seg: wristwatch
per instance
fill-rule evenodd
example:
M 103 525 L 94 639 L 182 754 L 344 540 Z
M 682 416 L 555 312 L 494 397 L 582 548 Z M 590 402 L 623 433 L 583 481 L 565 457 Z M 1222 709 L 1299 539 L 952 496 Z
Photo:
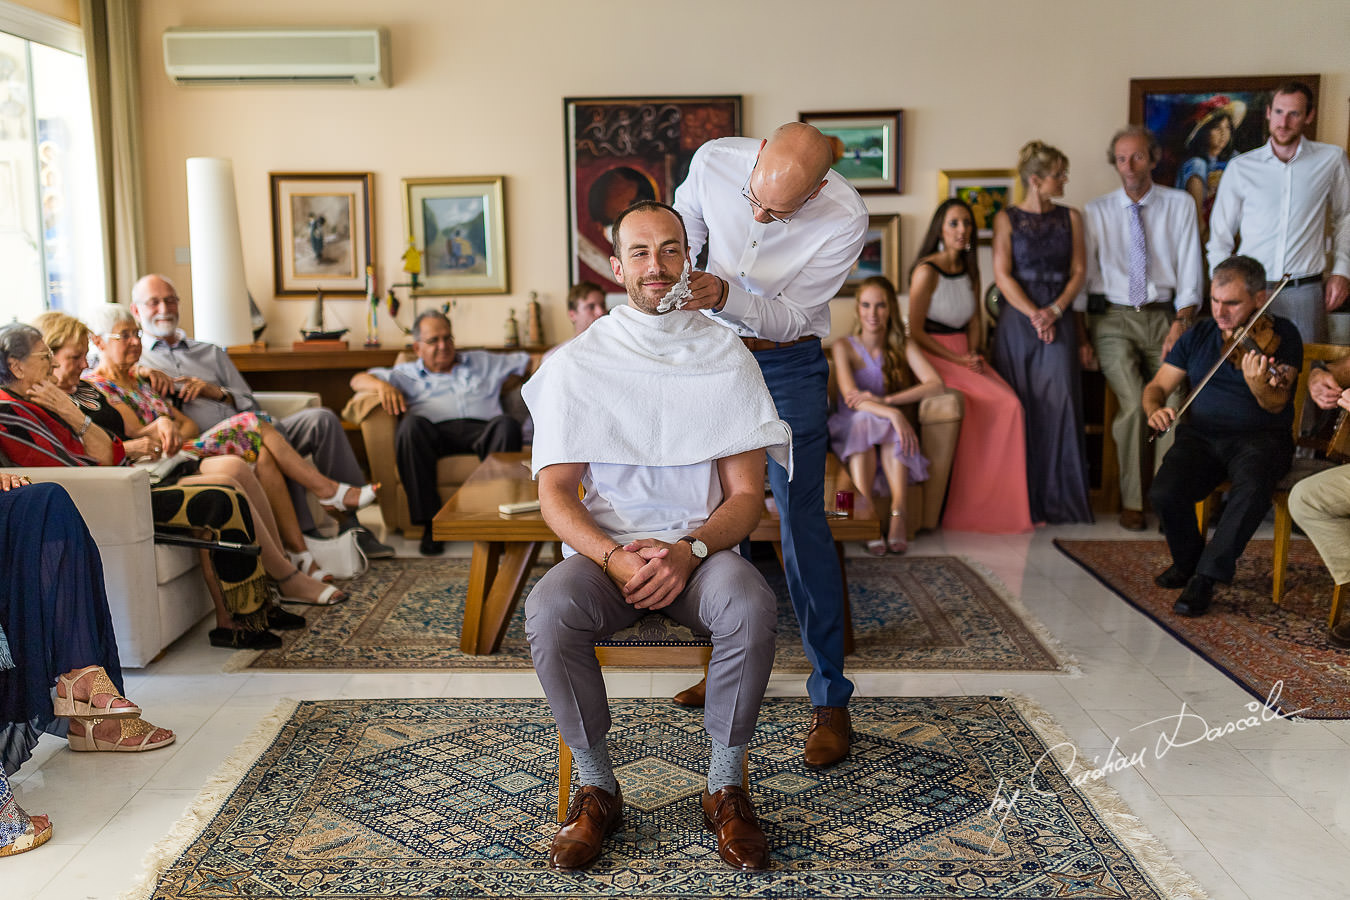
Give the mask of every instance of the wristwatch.
M 678 541 L 686 542 L 690 544 L 693 555 L 697 558 L 701 560 L 706 558 L 708 554 L 708 547 L 700 540 L 688 535 L 679 538 Z

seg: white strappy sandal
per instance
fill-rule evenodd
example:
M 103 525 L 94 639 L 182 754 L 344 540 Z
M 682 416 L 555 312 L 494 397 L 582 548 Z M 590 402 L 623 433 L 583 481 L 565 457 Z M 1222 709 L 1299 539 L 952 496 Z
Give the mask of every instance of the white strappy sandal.
M 333 606 L 346 601 L 349 597 L 337 587 L 333 585 L 327 585 L 315 600 L 293 597 L 282 594 L 278 598 L 281 603 L 311 606 Z M 278 580 L 277 584 L 280 589 L 285 583 L 303 572 L 297 565 L 297 570 Z
M 349 507 L 346 503 L 347 492 L 353 489 L 352 485 L 339 482 L 336 491 L 332 497 L 320 500 L 320 504 L 327 509 L 340 513 L 352 512 L 366 507 L 376 502 L 376 484 L 367 484 L 360 486 L 357 504 Z
M 298 571 L 303 573 L 314 579 L 326 582 L 333 582 L 334 575 L 321 567 L 315 560 L 311 552 L 307 550 L 300 552 L 287 551 L 287 556 L 297 568 Z

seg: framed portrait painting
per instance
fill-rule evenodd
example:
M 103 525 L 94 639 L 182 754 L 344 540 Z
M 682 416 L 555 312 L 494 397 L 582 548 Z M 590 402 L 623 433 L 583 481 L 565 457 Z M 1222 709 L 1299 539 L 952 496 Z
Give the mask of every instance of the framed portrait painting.
M 1319 75 L 1294 75 L 1153 79 L 1131 79 L 1129 122 L 1146 126 L 1158 137 L 1162 155 L 1152 174 L 1157 183 L 1187 191 L 1196 199 L 1203 238 L 1207 237 L 1209 215 L 1224 168 L 1232 157 L 1258 147 L 1268 139 L 1265 112 L 1275 89 L 1287 81 L 1300 81 L 1312 91 L 1315 106 L 1320 86 Z M 1305 137 L 1316 138 L 1315 121 L 1304 128 Z
M 597 283 L 609 293 L 623 293 L 623 287 L 614 281 L 609 262 L 612 241 L 610 228 L 617 214 L 637 200 L 652 199 L 672 204 L 676 187 L 686 178 L 694 152 L 707 141 L 741 134 L 741 99 L 739 95 L 690 97 L 564 98 L 567 181 L 569 276 L 571 283 L 587 280 Z
M 403 179 L 405 215 L 408 233 L 422 253 L 423 284 L 415 293 L 422 295 L 501 294 L 509 290 L 503 176 L 413 178 Z
M 374 265 L 372 202 L 373 177 L 372 173 L 270 173 L 275 296 L 282 297 L 311 296 L 319 289 L 332 296 L 364 296 L 366 265 Z
M 900 276 L 900 214 L 888 214 L 870 215 L 865 241 L 859 257 L 840 290 L 840 296 L 848 296 L 855 292 L 858 285 L 868 277 L 884 276 L 903 294 L 903 286 L 898 283 Z
M 1022 186 L 1016 169 L 977 169 L 967 170 L 945 169 L 938 172 L 939 199 L 958 197 L 966 202 L 972 209 L 979 243 L 987 244 L 992 242 L 992 222 L 997 212 L 1022 200 Z
M 901 169 L 902 115 L 900 110 L 873 111 L 801 112 L 798 120 L 812 125 L 837 142 L 838 161 L 831 168 L 844 177 L 861 193 L 898 193 L 902 192 Z

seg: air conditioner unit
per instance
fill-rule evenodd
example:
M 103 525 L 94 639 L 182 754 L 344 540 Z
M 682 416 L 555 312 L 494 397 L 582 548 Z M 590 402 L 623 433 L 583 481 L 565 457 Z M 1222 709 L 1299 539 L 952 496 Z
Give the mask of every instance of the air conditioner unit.
M 178 85 L 302 84 L 389 87 L 389 35 L 385 27 L 287 27 L 229 28 L 185 27 L 167 29 L 162 36 L 166 74 Z

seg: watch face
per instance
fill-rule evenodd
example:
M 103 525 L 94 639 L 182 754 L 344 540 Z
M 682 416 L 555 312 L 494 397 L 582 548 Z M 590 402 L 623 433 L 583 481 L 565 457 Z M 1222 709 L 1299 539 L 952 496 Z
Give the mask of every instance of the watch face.
M 707 557 L 707 546 L 700 540 L 694 540 L 691 545 L 695 556 L 701 559 Z

